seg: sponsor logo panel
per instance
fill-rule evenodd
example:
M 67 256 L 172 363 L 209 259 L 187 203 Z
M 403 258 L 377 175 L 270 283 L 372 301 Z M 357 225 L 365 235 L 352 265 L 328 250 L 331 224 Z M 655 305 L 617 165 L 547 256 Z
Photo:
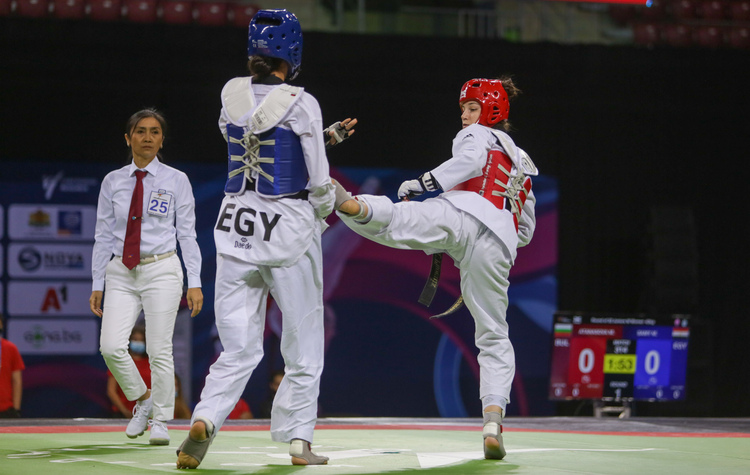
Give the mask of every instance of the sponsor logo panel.
M 50 200 L 54 197 L 59 196 L 58 193 L 66 193 L 87 194 L 91 193 L 98 188 L 100 183 L 98 179 L 91 177 L 66 177 L 62 170 L 53 175 L 42 175 L 42 187 L 44 191 L 45 200 Z
M 11 317 L 22 316 L 89 316 L 90 312 L 88 300 L 91 293 L 91 282 L 54 282 L 50 281 L 38 282 L 11 281 L 8 286 L 8 313 Z
M 86 355 L 98 353 L 99 335 L 99 329 L 98 322 L 93 319 L 88 320 L 80 319 L 75 320 L 53 319 L 9 319 L 7 323 L 8 327 L 8 337 L 18 348 L 22 355 Z
M 37 277 L 70 278 L 91 278 L 91 259 L 93 244 L 28 244 L 14 243 L 9 246 L 8 255 L 8 275 L 13 278 L 33 278 Z
M 14 240 L 93 240 L 94 236 L 96 220 L 96 207 L 91 205 L 54 205 L 32 204 L 14 204 L 9 207 L 9 226 L 8 233 L 10 238 Z

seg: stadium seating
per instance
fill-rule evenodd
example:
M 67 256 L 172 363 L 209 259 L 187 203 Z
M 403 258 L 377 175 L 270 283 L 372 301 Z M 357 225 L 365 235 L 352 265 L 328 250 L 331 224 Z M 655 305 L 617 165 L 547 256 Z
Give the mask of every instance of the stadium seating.
M 12 9 L 12 1 L 10 0 L 0 0 L 0 16 L 6 16 L 10 14 Z
M 156 0 L 125 0 L 124 7 L 124 15 L 127 20 L 138 23 L 151 23 L 155 21 L 157 16 L 157 7 Z
M 84 0 L 54 0 L 54 7 L 53 14 L 56 18 L 75 19 L 80 19 L 85 17 L 85 5 Z
M 750 48 L 748 44 L 750 32 L 750 0 L 655 0 L 651 8 L 641 5 L 636 6 L 612 5 L 609 9 L 613 22 L 621 27 L 630 25 L 634 44 L 643 46 L 666 45 L 677 47 L 729 48 L 746 49 Z
M 728 9 L 728 2 L 721 0 L 705 0 L 698 4 L 696 11 L 699 18 L 710 20 L 722 20 L 725 16 L 725 14 Z
M 697 8 L 696 1 L 692 0 L 673 0 L 670 4 L 671 15 L 673 18 L 685 20 L 686 19 L 692 19 L 696 17 L 696 12 Z
M 693 37 L 692 30 L 690 27 L 683 24 L 671 24 L 669 25 L 665 25 L 664 30 L 664 36 L 665 42 L 671 46 L 680 47 L 685 47 L 693 44 Z
M 99 21 L 116 21 L 120 19 L 122 15 L 122 7 L 121 0 L 89 0 L 88 8 L 87 9 L 89 18 Z
M 652 0 L 652 4 L 649 6 L 641 9 L 641 15 L 645 20 L 650 21 L 658 21 L 664 19 L 667 15 L 666 11 L 667 9 L 668 0 Z
M 17 0 L 16 9 L 17 14 L 21 16 L 36 18 L 47 16 L 49 9 L 49 5 L 48 0 Z
M 227 11 L 227 4 L 222 2 L 197 2 L 195 12 L 196 20 L 199 24 L 207 26 L 222 26 L 226 25 L 228 20 Z
M 614 30 L 620 39 L 631 38 L 635 45 L 652 47 L 658 46 L 750 49 L 750 0 L 652 0 L 650 5 L 612 4 L 607 7 L 612 21 L 618 26 Z M 88 19 L 94 21 L 127 21 L 137 23 L 197 24 L 202 26 L 247 28 L 249 22 L 261 7 L 246 0 L 0 0 L 0 16 L 14 16 L 34 18 L 51 17 L 62 19 Z
M 733 21 L 744 22 L 750 22 L 750 0 L 742 0 L 740 1 L 734 1 L 730 3 L 729 8 L 729 16 Z
M 637 45 L 652 46 L 660 43 L 660 32 L 656 24 L 650 23 L 637 23 L 633 25 L 634 41 Z
M 240 3 L 231 3 L 228 14 L 230 23 L 235 26 L 247 28 L 252 17 L 256 14 L 260 7 L 254 4 Z
M 736 27 L 730 29 L 727 38 L 727 42 L 730 46 L 734 48 L 741 49 L 750 50 L 750 27 Z
M 160 5 L 161 11 L 160 17 L 165 23 L 176 24 L 190 24 L 193 20 L 193 6 L 192 2 L 185 0 L 163 0 Z
M 698 26 L 694 32 L 694 40 L 697 45 L 708 48 L 717 48 L 723 45 L 724 41 L 724 30 L 715 26 Z

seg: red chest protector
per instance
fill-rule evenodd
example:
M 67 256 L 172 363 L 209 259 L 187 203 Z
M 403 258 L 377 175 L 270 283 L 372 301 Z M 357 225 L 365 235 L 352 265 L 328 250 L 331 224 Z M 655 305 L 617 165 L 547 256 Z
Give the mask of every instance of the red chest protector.
M 513 215 L 516 231 L 518 231 L 518 224 L 523 207 L 532 187 L 532 182 L 531 178 L 518 171 L 518 175 L 510 175 L 513 164 L 509 156 L 498 150 L 491 150 L 488 154 L 486 164 L 482 170 L 482 174 L 455 186 L 452 190 L 462 190 L 475 192 L 488 200 L 499 209 L 508 209 Z

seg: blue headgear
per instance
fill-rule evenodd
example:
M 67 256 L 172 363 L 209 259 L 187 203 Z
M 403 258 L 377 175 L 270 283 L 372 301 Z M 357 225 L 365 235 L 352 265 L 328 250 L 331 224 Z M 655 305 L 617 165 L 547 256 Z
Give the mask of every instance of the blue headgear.
M 295 79 L 301 63 L 303 40 L 300 24 L 296 16 L 284 9 L 277 10 L 259 10 L 249 23 L 248 48 L 248 56 L 258 55 L 282 59 L 288 63 L 290 67 L 289 79 Z

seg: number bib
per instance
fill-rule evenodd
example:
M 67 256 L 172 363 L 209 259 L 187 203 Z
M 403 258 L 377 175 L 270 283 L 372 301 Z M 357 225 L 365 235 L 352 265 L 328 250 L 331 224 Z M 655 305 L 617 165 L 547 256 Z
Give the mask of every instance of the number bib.
M 160 217 L 167 217 L 168 215 L 172 200 L 172 195 L 168 194 L 165 190 L 160 190 L 156 191 L 151 191 L 147 209 L 148 214 Z

